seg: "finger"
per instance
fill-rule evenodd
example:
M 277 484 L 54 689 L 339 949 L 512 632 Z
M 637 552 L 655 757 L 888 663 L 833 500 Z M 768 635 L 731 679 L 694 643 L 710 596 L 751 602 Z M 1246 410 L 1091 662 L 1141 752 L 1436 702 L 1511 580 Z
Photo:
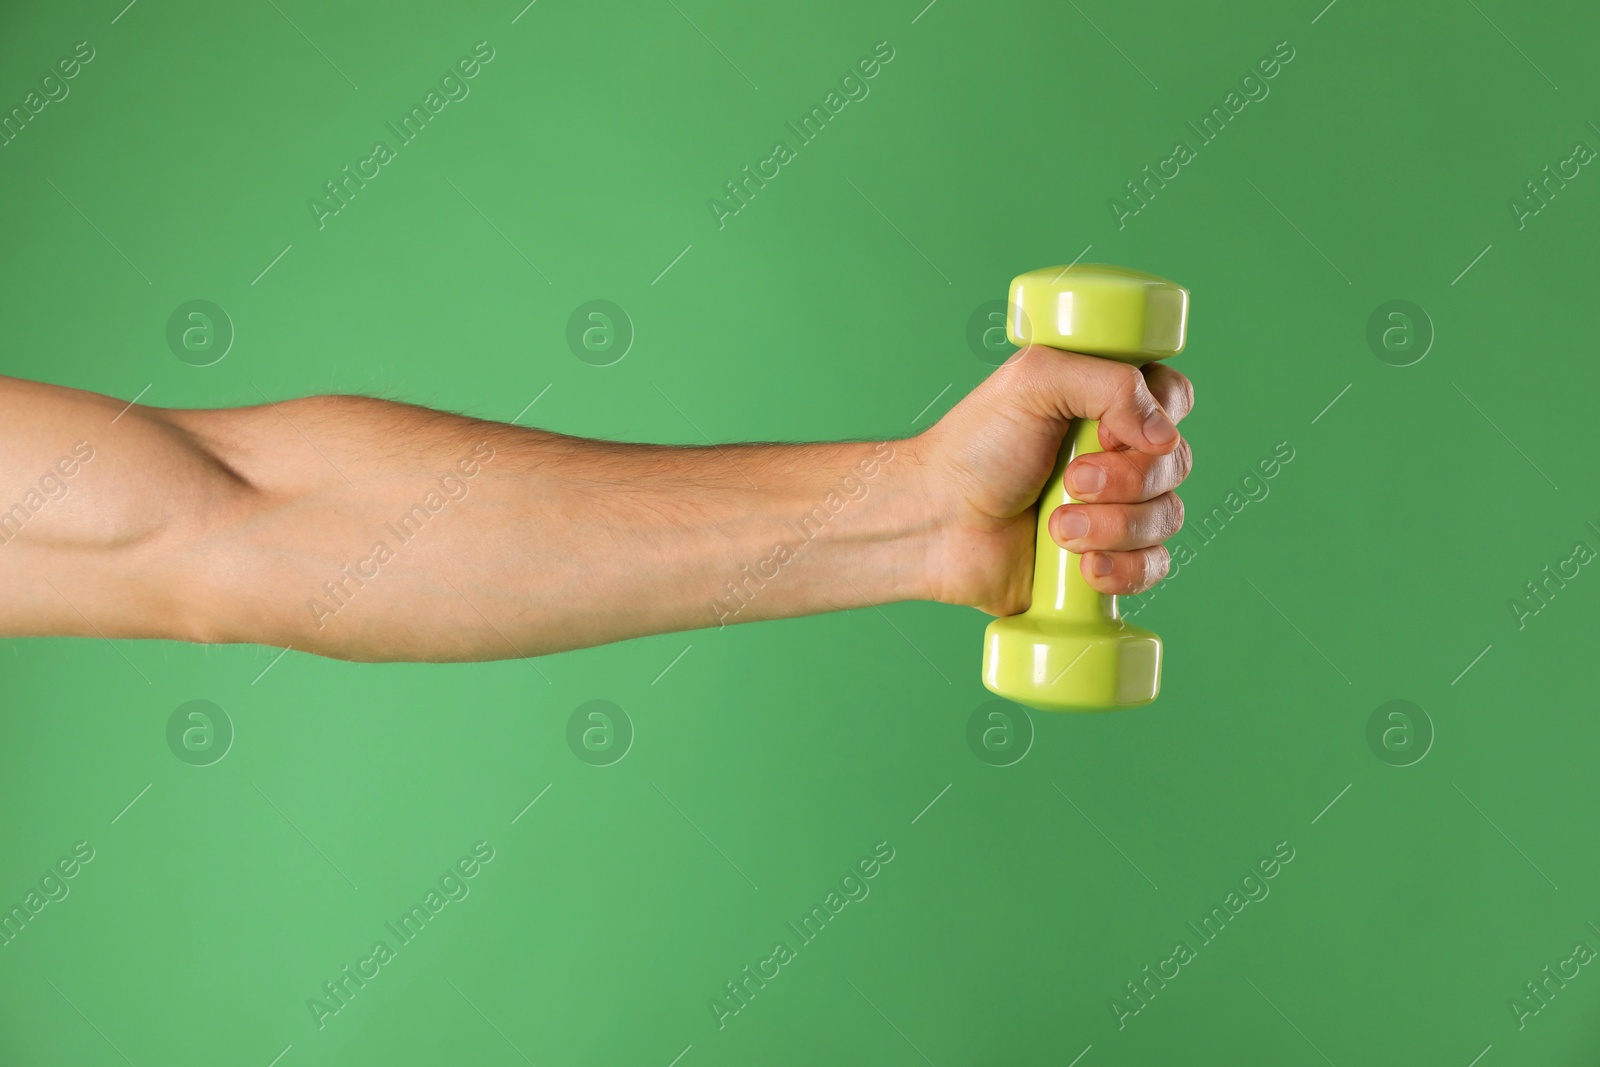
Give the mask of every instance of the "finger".
M 1028 346 L 1011 359 L 1009 365 L 1020 374 L 1047 414 L 1062 418 L 1085 418 L 1097 420 L 1121 442 L 1153 456 L 1173 452 L 1180 439 L 1175 425 L 1152 394 L 1140 369 L 1121 362 L 1038 346 Z
M 1080 561 L 1080 569 L 1087 583 L 1099 592 L 1111 595 L 1131 595 L 1146 591 L 1166 576 L 1170 563 L 1170 558 L 1164 546 L 1157 545 L 1130 551 L 1106 552 L 1096 551 L 1083 555 Z
M 1074 500 L 1089 503 L 1135 503 L 1149 500 L 1176 489 L 1191 472 L 1193 459 L 1187 439 L 1180 439 L 1178 448 L 1164 456 L 1152 456 L 1132 450 L 1098 452 L 1075 458 L 1065 470 L 1065 485 Z
M 1194 395 L 1192 385 L 1185 375 L 1159 362 L 1153 362 L 1142 368 L 1147 387 L 1154 398 L 1175 424 L 1179 422 L 1190 413 L 1194 405 Z M 1101 445 L 1108 451 L 1121 449 L 1127 446 L 1109 429 L 1102 424 L 1100 432 Z
M 1126 551 L 1160 544 L 1177 533 L 1182 526 L 1184 506 L 1174 493 L 1166 493 L 1148 502 L 1129 504 L 1076 504 L 1059 507 L 1051 514 L 1048 526 L 1052 537 L 1059 547 L 1082 554 L 1092 551 Z

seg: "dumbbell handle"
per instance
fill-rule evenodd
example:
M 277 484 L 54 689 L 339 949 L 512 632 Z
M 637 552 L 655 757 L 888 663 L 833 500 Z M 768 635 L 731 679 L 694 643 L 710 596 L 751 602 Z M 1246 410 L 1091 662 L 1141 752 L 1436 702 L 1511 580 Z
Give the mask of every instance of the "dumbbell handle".
M 1085 621 L 1118 618 L 1117 598 L 1097 591 L 1087 583 L 1080 568 L 1080 555 L 1058 547 L 1049 530 L 1050 517 L 1059 506 L 1076 502 L 1065 487 L 1064 471 L 1075 457 L 1103 451 L 1098 438 L 1098 420 L 1078 419 L 1071 424 L 1050 477 L 1039 500 L 1032 599 L 1029 614 L 1052 614 L 1065 618 Z

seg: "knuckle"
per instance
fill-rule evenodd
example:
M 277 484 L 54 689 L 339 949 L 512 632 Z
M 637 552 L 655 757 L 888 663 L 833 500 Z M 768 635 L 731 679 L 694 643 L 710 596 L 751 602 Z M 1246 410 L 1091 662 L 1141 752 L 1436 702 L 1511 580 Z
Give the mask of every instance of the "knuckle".
M 1148 553 L 1137 551 L 1123 552 L 1123 561 L 1117 572 L 1122 593 L 1131 595 L 1143 591 L 1148 585 L 1149 564 L 1147 559 Z
M 1182 529 L 1185 517 L 1185 509 L 1182 499 L 1175 493 L 1166 493 L 1167 506 L 1167 528 L 1163 540 L 1176 534 Z
M 1127 471 L 1127 490 L 1131 495 L 1129 499 L 1150 500 L 1169 488 L 1168 460 L 1167 456 L 1150 456 L 1137 452 L 1120 453 Z
M 1131 503 L 1148 497 L 1151 477 L 1150 468 L 1141 454 L 1131 453 L 1117 453 L 1117 462 L 1106 464 L 1110 470 L 1106 489 L 1101 495 L 1102 500 Z
M 1171 455 L 1171 462 L 1175 465 L 1177 476 L 1177 482 L 1181 484 L 1193 470 L 1193 453 L 1187 438 L 1180 437 L 1179 445 Z
M 1163 576 L 1165 568 L 1165 550 L 1158 547 L 1127 553 L 1130 558 L 1124 581 L 1126 591 L 1130 594 L 1142 592 L 1148 589 Z
M 1146 472 L 1139 468 L 1131 453 L 1096 453 L 1097 457 L 1103 457 L 1095 465 L 1106 473 L 1106 483 L 1096 496 L 1097 502 L 1106 503 L 1128 502 L 1138 498 L 1138 492 L 1146 477 Z
M 1091 517 L 1091 531 L 1096 540 L 1107 543 L 1122 543 L 1128 536 L 1132 526 L 1129 507 L 1124 505 L 1111 505 L 1096 509 L 1101 513 Z
M 1170 568 L 1170 554 L 1164 546 L 1155 546 L 1147 555 L 1147 578 L 1145 588 L 1152 586 L 1166 577 Z
M 1194 404 L 1194 391 L 1192 381 L 1179 371 L 1168 369 L 1167 388 L 1172 397 L 1173 415 L 1186 415 L 1191 412 Z
M 1144 376 L 1140 368 L 1129 364 L 1112 363 L 1109 370 L 1117 399 L 1141 402 L 1148 392 Z

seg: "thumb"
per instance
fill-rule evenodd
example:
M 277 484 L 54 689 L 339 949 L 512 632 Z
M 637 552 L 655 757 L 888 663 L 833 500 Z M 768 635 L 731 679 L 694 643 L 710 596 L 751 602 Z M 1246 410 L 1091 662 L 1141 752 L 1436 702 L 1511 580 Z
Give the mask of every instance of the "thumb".
M 1152 455 L 1165 455 L 1176 449 L 1180 437 L 1173 421 L 1151 393 L 1139 367 L 1113 360 L 1039 346 L 1029 346 L 1015 356 L 1047 413 L 1066 419 L 1083 418 L 1099 420 L 1105 433 L 1139 451 Z

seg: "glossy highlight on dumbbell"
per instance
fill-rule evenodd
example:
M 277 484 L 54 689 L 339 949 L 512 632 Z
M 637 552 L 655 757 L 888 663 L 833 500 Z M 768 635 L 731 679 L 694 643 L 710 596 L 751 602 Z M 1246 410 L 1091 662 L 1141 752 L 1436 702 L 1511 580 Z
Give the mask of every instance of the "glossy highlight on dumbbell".
M 1073 501 L 1064 484 L 1065 467 L 1077 456 L 1101 451 L 1096 420 L 1075 420 L 1040 499 L 1031 605 L 1025 613 L 993 620 L 985 631 L 982 670 L 983 684 L 996 694 L 1037 710 L 1072 712 L 1111 710 L 1150 703 L 1159 693 L 1162 646 L 1159 636 L 1118 617 L 1117 597 L 1099 593 L 1082 577 L 1079 555 L 1059 548 L 1049 534 L 1048 521 L 1055 509 Z M 1189 295 L 1185 288 L 1155 275 L 1113 266 L 1087 264 L 1039 269 L 1017 276 L 1011 283 L 1007 315 L 1007 336 L 1015 346 L 1042 345 L 1139 365 L 1177 355 L 1184 348 Z

